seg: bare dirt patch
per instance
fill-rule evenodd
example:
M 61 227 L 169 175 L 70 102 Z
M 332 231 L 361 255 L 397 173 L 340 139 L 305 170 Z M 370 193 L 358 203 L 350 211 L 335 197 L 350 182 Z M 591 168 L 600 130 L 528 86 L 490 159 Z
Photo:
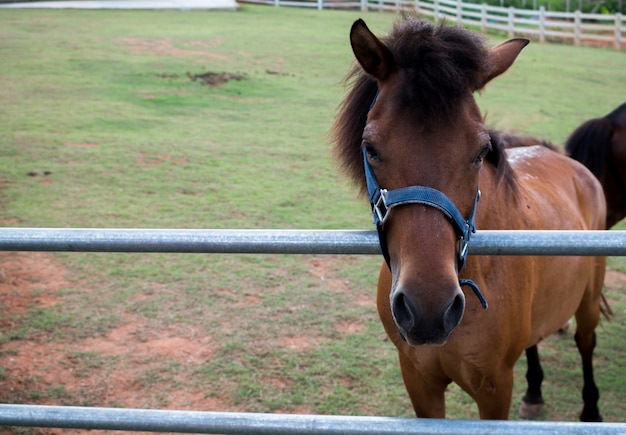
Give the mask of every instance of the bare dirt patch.
M 318 345 L 315 340 L 309 337 L 301 336 L 290 336 L 288 337 L 283 337 L 278 340 L 278 345 L 282 347 L 290 349 L 296 351 L 303 351 L 313 348 Z
M 232 80 L 239 81 L 245 79 L 245 76 L 238 74 L 231 73 L 225 72 L 219 73 L 213 72 L 209 72 L 198 74 L 192 74 L 188 72 L 187 74 L 188 78 L 192 81 L 198 81 L 202 84 L 207 86 L 216 87 L 221 85 L 227 82 Z
M 119 326 L 102 335 L 76 341 L 50 339 L 48 334 L 29 334 L 27 339 L 16 338 L 0 344 L 0 403 L 25 403 L 171 409 L 224 410 L 231 406 L 218 398 L 208 396 L 201 386 L 187 381 L 197 367 L 212 357 L 216 348 L 212 338 L 192 326 L 168 326 L 158 327 L 127 311 L 120 320 Z M 73 288 L 81 284 L 72 280 L 71 274 L 51 253 L 29 252 L 1 252 L 0 257 L 0 328 L 6 333 L 15 329 L 17 318 L 30 310 L 63 303 L 61 291 Z M 46 429 L 33 429 L 33 433 L 61 433 Z M 0 434 L 13 433 L 9 428 L 0 428 Z M 154 390 L 155 385 L 166 385 L 162 392 Z M 72 433 L 95 433 L 86 431 L 72 431 Z
M 186 76 L 191 82 L 199 82 L 201 85 L 211 87 L 218 87 L 230 81 L 240 81 L 246 79 L 246 75 L 227 72 L 218 72 L 209 71 L 209 72 L 200 73 L 194 74 L 187 71 Z M 177 80 L 181 77 L 177 74 L 167 73 L 161 73 L 156 76 L 169 81 Z
M 612 288 L 616 287 L 620 288 L 626 284 L 626 274 L 615 270 L 607 269 L 605 277 L 605 286 Z
M 348 293 L 349 289 L 348 282 L 344 279 L 338 276 L 337 272 L 333 269 L 337 263 L 337 259 L 333 257 L 329 257 L 325 258 L 321 257 L 316 257 L 309 261 L 309 273 L 325 284 L 324 287 L 328 289 Z M 358 294 L 355 301 L 359 306 L 376 307 L 376 302 L 373 297 L 367 294 Z
M 209 42 L 191 41 L 185 42 L 180 46 L 170 39 L 165 38 L 150 40 L 128 37 L 119 38 L 120 44 L 126 47 L 134 54 L 145 54 L 162 56 L 181 57 L 195 57 L 208 58 L 220 60 L 226 60 L 229 56 L 209 51 L 209 50 L 218 46 L 223 42 L 223 38 L 218 38 L 213 43 Z
M 158 166 L 168 162 L 176 163 L 182 165 L 188 164 L 187 158 L 182 157 L 178 157 L 167 155 L 161 154 L 157 154 L 151 155 L 143 153 L 139 153 L 137 159 L 137 163 L 143 167 Z
M 24 252 L 0 252 L 0 328 L 11 328 L 11 315 L 23 315 L 32 305 L 45 306 L 57 304 L 57 292 L 61 288 L 72 284 L 66 279 L 66 272 L 57 265 L 49 254 L 37 252 L 30 253 Z

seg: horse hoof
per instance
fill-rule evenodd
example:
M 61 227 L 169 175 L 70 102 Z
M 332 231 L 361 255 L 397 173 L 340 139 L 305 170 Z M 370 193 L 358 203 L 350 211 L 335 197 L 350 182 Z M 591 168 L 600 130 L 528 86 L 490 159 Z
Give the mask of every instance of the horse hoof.
M 518 413 L 520 418 L 526 420 L 535 420 L 539 418 L 543 412 L 544 407 L 544 403 L 532 404 L 522 401 L 519 407 Z
M 586 412 L 583 410 L 580 415 L 579 418 L 581 422 L 602 422 L 603 420 L 602 416 L 601 416 L 597 410 L 596 410 L 592 412 Z

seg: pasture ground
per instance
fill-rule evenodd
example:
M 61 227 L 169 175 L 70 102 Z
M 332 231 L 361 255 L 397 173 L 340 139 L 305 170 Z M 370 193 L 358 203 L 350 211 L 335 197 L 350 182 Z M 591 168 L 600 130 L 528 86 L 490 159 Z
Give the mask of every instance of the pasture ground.
M 346 32 L 361 12 L 321 11 L 243 5 L 239 12 L 1 10 L 0 20 L 0 68 L 0 225 L 30 227 L 246 228 L 372 228 L 368 208 L 338 173 L 325 136 L 343 92 L 341 82 L 352 61 Z M 0 253 L 0 402 L 232 411 L 412 416 L 392 345 L 386 339 L 374 307 L 376 274 L 382 260 L 367 256 L 199 255 L 52 253 Z M 512 70 L 477 98 L 492 126 L 540 136 L 559 143 L 582 121 L 607 113 L 624 100 L 626 55 L 598 48 L 530 44 Z M 603 415 L 608 421 L 625 421 L 626 300 L 623 277 L 613 271 L 606 290 L 616 316 L 601 323 L 595 362 Z M 551 336 L 540 348 L 546 374 L 547 420 L 576 420 L 580 407 L 581 369 L 571 334 Z M 475 405 L 452 386 L 448 406 L 452 418 L 476 418 Z M 364 17 L 377 33 L 387 30 L 395 18 L 393 14 L 369 13 Z M 238 75 L 244 78 L 206 87 L 197 79 L 209 73 Z M 514 402 L 523 394 L 524 359 L 517 364 Z M 1 433 L 51 433 L 47 430 L 3 428 Z M 614 258 L 610 268 L 626 273 L 624 258 Z
M 174 325 L 155 325 L 154 321 L 127 310 L 118 318 L 118 326 L 110 329 L 106 334 L 71 340 L 51 337 L 50 330 L 55 324 L 54 320 L 34 327 L 42 331 L 5 343 L 0 351 L 0 403 L 29 403 L 218 411 L 250 411 L 250 409 L 226 391 L 208 391 L 197 380 L 194 372 L 215 357 L 220 348 L 213 337 L 206 336 L 196 328 Z M 0 254 L 0 290 L 3 312 L 18 317 L 67 303 L 67 295 L 83 283 L 51 253 L 7 252 Z M 547 339 L 541 348 L 547 377 L 545 387 L 547 400 L 560 400 L 551 388 L 563 379 L 554 379 L 560 368 L 569 371 L 575 385 L 579 371 L 572 345 L 572 329 Z M 348 291 L 345 281 L 333 270 L 340 262 L 340 258 L 312 256 L 306 260 L 310 273 L 336 291 Z M 610 269 L 607 275 L 605 295 L 614 308 L 624 306 L 623 294 L 626 289 L 626 274 Z M 281 337 L 276 344 L 297 354 L 310 351 L 321 345 L 315 337 L 302 335 Z M 102 434 L 116 432 L 49 429 L 0 428 L 2 434 L 34 433 L 39 434 L 82 433 Z M 291 386 L 293 382 L 290 376 L 282 376 L 278 373 L 258 381 L 279 392 Z M 366 326 L 360 320 L 336 324 L 338 332 L 347 337 L 363 333 Z M 296 406 L 274 409 L 273 412 L 317 413 L 316 406 L 304 399 Z M 451 387 L 450 395 L 460 401 L 463 419 L 471 415 L 471 404 L 456 387 Z M 611 355 L 601 351 L 598 356 L 598 378 L 620 379 L 602 368 Z M 568 419 L 571 409 L 562 414 L 559 405 L 548 403 L 550 419 Z M 599 342 L 621 340 L 613 327 L 607 330 L 601 326 Z M 249 295 L 235 305 L 242 308 L 260 303 L 260 296 Z M 603 403 L 619 400 L 614 390 L 602 391 Z M 375 310 L 373 298 L 362 297 L 358 304 Z M 3 316 L 0 328 L 7 330 L 15 328 L 7 316 Z M 620 331 L 624 326 L 624 309 L 616 313 Z M 349 389 L 358 379 L 344 379 L 344 386 Z M 606 413 L 612 421 L 624 421 L 620 416 Z M 523 374 L 523 357 L 517 369 L 518 375 Z M 411 415 L 406 407 L 399 415 Z M 567 400 L 575 409 L 577 400 Z M 568 358 L 562 359 L 563 351 Z

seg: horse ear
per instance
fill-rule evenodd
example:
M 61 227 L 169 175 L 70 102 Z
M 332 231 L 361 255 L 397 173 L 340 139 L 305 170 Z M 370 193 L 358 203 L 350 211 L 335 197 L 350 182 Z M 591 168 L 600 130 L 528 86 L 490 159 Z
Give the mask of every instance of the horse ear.
M 393 64 L 393 56 L 386 46 L 371 32 L 363 20 L 359 18 L 352 26 L 350 33 L 350 41 L 355 57 L 363 69 L 377 80 L 382 80 L 388 75 L 392 68 Z
M 492 66 L 489 72 L 484 79 L 481 88 L 485 86 L 489 81 L 505 72 L 513 63 L 523 48 L 530 42 L 528 39 L 520 38 L 514 38 L 499 44 L 492 49 L 490 54 Z

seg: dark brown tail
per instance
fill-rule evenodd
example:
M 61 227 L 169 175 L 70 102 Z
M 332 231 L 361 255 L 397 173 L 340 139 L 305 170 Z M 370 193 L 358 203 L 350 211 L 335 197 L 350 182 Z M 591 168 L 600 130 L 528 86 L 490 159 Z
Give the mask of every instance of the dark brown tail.
M 602 292 L 601 296 L 600 307 L 600 311 L 606 320 L 610 321 L 614 313 L 613 312 L 604 294 Z

